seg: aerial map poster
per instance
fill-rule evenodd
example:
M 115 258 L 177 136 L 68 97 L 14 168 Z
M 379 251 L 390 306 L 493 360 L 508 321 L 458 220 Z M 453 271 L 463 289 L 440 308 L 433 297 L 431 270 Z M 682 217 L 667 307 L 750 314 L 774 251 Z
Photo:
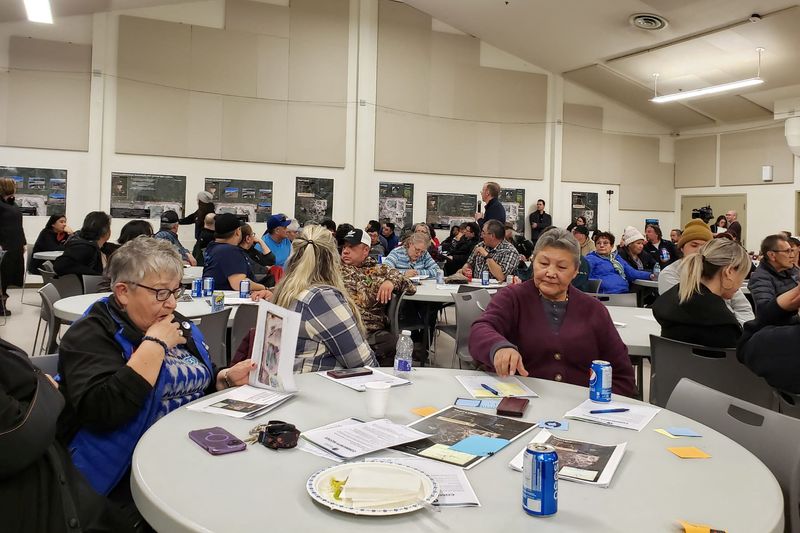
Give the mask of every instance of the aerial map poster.
M 111 192 L 110 213 L 113 218 L 129 218 L 150 219 L 159 218 L 162 212 L 169 210 L 175 210 L 181 218 L 184 212 L 186 176 L 121 173 L 112 173 L 111 184 Z
M 597 230 L 598 193 L 585 192 L 572 192 L 572 200 L 571 204 L 572 210 L 572 216 L 571 221 L 574 221 L 579 216 L 585 217 L 588 230 L 593 231 Z
M 524 233 L 526 225 L 525 222 L 525 189 L 502 189 L 500 193 L 499 200 L 503 206 L 506 212 L 506 223 L 512 223 L 516 232 Z
M 477 204 L 477 196 L 473 194 L 443 193 L 427 193 L 426 210 L 426 222 L 434 225 L 435 228 L 449 229 L 451 227 L 466 222 L 474 221 Z
M 58 169 L 47 169 L 1 166 L 0 171 L 0 176 L 12 178 L 16 182 L 15 204 L 20 207 L 23 214 L 29 216 L 39 216 L 62 215 L 66 214 L 66 191 L 67 171 Z
M 414 185 L 409 183 L 396 183 L 380 182 L 379 187 L 379 220 L 382 222 L 389 222 L 394 223 L 398 234 L 405 228 L 410 228 L 413 224 L 413 201 Z
M 248 222 L 266 222 L 272 213 L 273 189 L 273 182 L 269 181 L 245 180 L 215 177 L 205 178 L 205 190 L 212 194 L 217 213 L 232 213 L 238 215 L 246 215 Z
M 319 223 L 326 219 L 332 218 L 333 195 L 334 180 L 328 178 L 296 177 L 295 217 L 302 226 L 308 222 L 315 223 Z

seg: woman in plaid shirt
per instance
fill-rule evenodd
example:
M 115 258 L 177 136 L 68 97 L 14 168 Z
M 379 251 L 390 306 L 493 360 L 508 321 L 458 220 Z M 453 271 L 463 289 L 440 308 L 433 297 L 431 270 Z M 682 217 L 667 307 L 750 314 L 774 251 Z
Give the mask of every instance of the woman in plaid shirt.
M 364 338 L 364 327 L 358 310 L 345 288 L 340 269 L 340 261 L 335 242 L 329 230 L 317 225 L 303 227 L 302 233 L 293 241 L 291 253 L 287 261 L 285 274 L 275 289 L 272 301 L 277 305 L 302 314 L 294 368 L 295 373 L 301 373 L 340 368 L 351 368 L 377 364 L 374 353 Z

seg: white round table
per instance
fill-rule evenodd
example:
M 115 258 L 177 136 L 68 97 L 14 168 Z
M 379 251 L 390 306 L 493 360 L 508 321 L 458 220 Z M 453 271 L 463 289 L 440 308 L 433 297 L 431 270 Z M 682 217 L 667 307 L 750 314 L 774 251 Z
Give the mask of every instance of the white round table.
M 615 325 L 617 331 L 628 348 L 629 354 L 633 356 L 650 356 L 650 335 L 660 335 L 661 327 L 653 316 L 652 309 L 648 308 L 606 306 Z
M 315 471 L 335 463 L 296 449 L 275 451 L 254 444 L 245 452 L 213 457 L 187 438 L 188 431 L 220 425 L 242 439 L 255 424 L 273 420 L 290 421 L 303 431 L 351 416 L 366 418 L 364 395 L 314 374 L 296 376 L 300 394 L 254 422 L 179 409 L 154 424 L 140 440 L 133 456 L 131 486 L 136 505 L 148 522 L 160 532 L 307 531 L 331 532 L 372 531 L 424 532 L 441 531 L 585 531 L 589 532 L 678 531 L 677 519 L 706 524 L 732 532 L 739 531 L 751 533 L 783 531 L 783 497 L 775 478 L 761 462 L 742 447 L 717 432 L 677 414 L 662 410 L 642 432 L 571 421 L 569 431 L 556 433 L 560 436 L 605 444 L 628 443 L 626 453 L 608 489 L 563 481 L 559 483 L 559 513 L 546 519 L 528 516 L 521 507 L 522 474 L 508 468 L 508 463 L 539 430 L 533 430 L 466 473 L 482 504 L 480 508 L 444 508 L 441 513 L 420 512 L 386 517 L 358 517 L 336 512 L 315 504 L 306 493 L 305 482 Z M 446 407 L 458 396 L 469 396 L 454 377 L 469 371 L 421 368 L 414 371 L 411 385 L 392 388 L 387 418 L 403 424 L 419 419 L 408 410 L 422 406 Z M 530 401 L 525 420 L 560 419 L 564 413 L 587 398 L 587 388 L 527 378 L 526 383 L 542 397 Z M 668 439 L 652 430 L 671 426 L 691 427 L 704 435 L 700 438 Z M 713 457 L 705 460 L 684 460 L 667 451 L 668 446 L 697 446 Z M 383 451 L 372 455 L 380 457 L 399 453 Z
M 32 258 L 45 261 L 49 260 L 51 261 L 56 259 L 65 253 L 61 250 L 57 250 L 55 251 L 45 251 L 37 252 L 32 255 Z
M 94 293 L 74 296 L 61 299 L 55 302 L 54 307 L 54 315 L 58 318 L 64 321 L 73 322 L 81 317 L 86 310 L 94 303 L 101 298 L 107 296 L 112 293 L 106 292 L 101 293 Z M 211 314 L 211 307 L 206 298 L 196 298 L 191 301 L 180 301 L 177 305 L 177 312 L 188 318 L 201 318 L 206 315 Z M 228 325 L 230 327 L 236 311 L 237 306 L 233 306 L 232 311 L 229 318 Z M 239 294 L 231 291 L 225 291 L 226 297 Z
M 646 287 L 653 288 L 658 288 L 658 281 L 656 280 L 651 280 L 637 279 L 633 281 L 633 284 Z
M 181 283 L 187 285 L 191 285 L 195 279 L 202 278 L 203 274 L 204 267 L 200 266 L 185 266 L 183 271 L 183 275 Z
M 410 296 L 404 296 L 403 301 L 415 301 L 433 303 L 453 303 L 453 299 L 452 294 L 458 292 L 458 288 L 465 285 L 449 284 L 437 285 L 435 280 L 427 279 L 422 281 L 416 287 L 417 290 L 415 294 Z M 466 286 L 477 288 L 485 288 L 492 294 L 506 285 L 505 283 L 499 284 L 491 284 L 487 286 L 483 286 L 478 283 L 471 283 Z

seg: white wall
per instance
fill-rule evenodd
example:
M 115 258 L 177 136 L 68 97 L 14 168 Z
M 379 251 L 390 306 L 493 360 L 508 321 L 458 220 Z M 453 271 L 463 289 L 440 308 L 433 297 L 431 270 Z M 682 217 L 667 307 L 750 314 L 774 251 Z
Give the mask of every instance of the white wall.
M 205 177 L 273 180 L 274 211 L 293 215 L 295 176 L 329 177 L 335 180 L 333 220 L 361 225 L 378 215 L 378 183 L 382 181 L 415 183 L 414 220 L 424 220 L 426 192 L 458 192 L 478 194 L 484 179 L 475 177 L 400 173 L 374 170 L 374 152 L 378 0 L 351 0 L 348 87 L 348 101 L 353 102 L 348 109 L 345 168 L 328 168 L 120 154 L 115 154 L 116 50 L 119 14 L 125 14 L 220 28 L 224 26 L 224 0 L 205 0 L 196 2 L 60 19 L 52 26 L 24 23 L 0 24 L 0 60 L 8 64 L 7 41 L 9 35 L 26 35 L 78 42 L 91 42 L 93 46 L 93 69 L 103 73 L 92 78 L 89 152 L 73 152 L 0 147 L 0 165 L 58 168 L 68 169 L 67 216 L 71 225 L 79 227 L 83 217 L 90 210 L 108 210 L 111 172 L 128 172 L 187 175 L 186 208 L 191 212 L 197 192 L 202 191 Z M 480 65 L 548 74 L 548 121 L 544 180 L 508 179 L 498 180 L 503 187 L 525 189 L 528 213 L 538 198 L 544 198 L 556 224 L 566 226 L 570 218 L 570 191 L 599 192 L 599 220 L 605 228 L 609 217 L 606 189 L 615 189 L 611 209 L 611 230 L 618 234 L 626 224 L 642 227 L 644 218 L 656 216 L 666 228 L 673 226 L 674 213 L 647 213 L 618 210 L 619 189 L 617 185 L 560 183 L 561 131 L 556 122 L 561 119 L 564 101 L 602 106 L 604 110 L 604 129 L 662 136 L 668 133 L 665 128 L 606 98 L 568 83 L 563 79 L 482 42 Z M 45 217 L 26 217 L 24 224 L 27 237 L 32 242 L 45 222 Z M 182 227 L 180 237 L 186 246 L 191 247 L 193 240 L 192 227 Z M 671 142 L 667 139 L 662 145 L 661 160 L 671 161 Z M 112 233 L 115 237 L 126 220 L 114 220 Z M 270 0 L 275 4 L 286 5 L 286 0 Z M 265 225 L 256 223 L 256 231 L 263 231 Z M 433 28 L 452 31 L 436 23 Z

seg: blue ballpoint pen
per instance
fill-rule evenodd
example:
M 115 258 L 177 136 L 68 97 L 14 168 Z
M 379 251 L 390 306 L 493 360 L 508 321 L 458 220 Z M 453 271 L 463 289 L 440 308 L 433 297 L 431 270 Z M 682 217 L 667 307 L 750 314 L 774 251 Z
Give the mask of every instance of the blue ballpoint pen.
M 591 414 L 595 414 L 618 413 L 627 412 L 631 409 L 625 408 L 615 408 L 613 409 L 590 410 L 589 413 Z
M 485 384 L 481 384 L 481 387 L 495 395 L 498 396 L 500 395 L 499 392 L 489 386 Z

